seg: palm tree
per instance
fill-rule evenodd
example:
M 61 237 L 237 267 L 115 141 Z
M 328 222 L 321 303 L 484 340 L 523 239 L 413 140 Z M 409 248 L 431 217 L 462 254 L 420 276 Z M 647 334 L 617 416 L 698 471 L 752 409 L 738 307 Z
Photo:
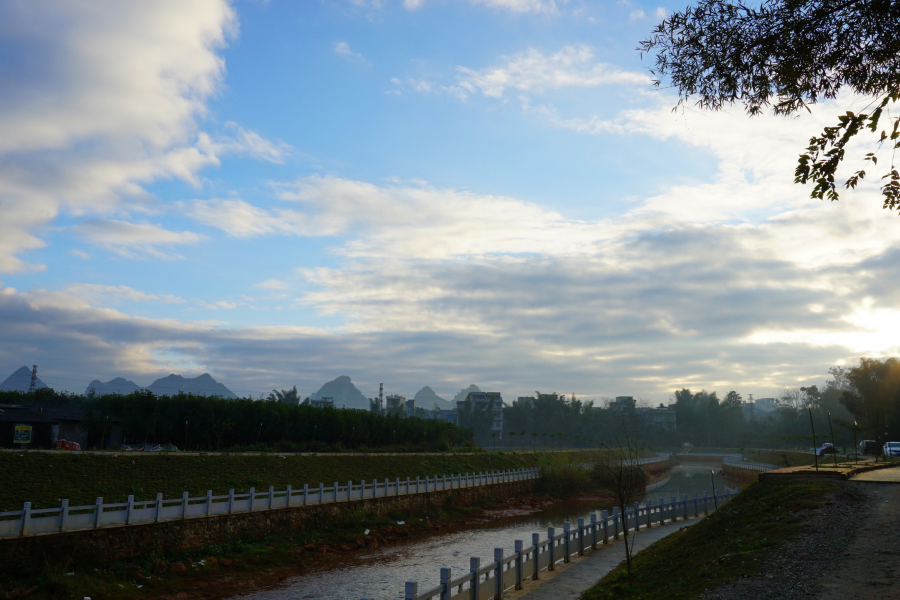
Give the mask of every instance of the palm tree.
M 297 405 L 300 403 L 299 396 L 296 385 L 291 390 L 273 390 L 267 398 L 267 401 L 284 403 L 293 405 Z

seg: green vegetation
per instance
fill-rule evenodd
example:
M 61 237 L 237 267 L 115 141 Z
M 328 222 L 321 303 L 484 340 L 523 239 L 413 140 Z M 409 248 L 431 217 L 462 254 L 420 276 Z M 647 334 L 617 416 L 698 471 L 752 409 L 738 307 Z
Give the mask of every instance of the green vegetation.
M 591 478 L 590 471 L 574 464 L 568 452 L 540 455 L 539 464 L 541 468 L 541 475 L 538 481 L 537 488 L 539 492 L 555 496 L 569 496 L 581 492 L 592 490 L 596 487 Z
M 41 390 L 33 395 L 16 392 L 0 392 L 0 403 L 84 406 L 90 418 L 85 423 L 88 430 L 89 447 L 100 445 L 108 415 L 121 418 L 125 443 L 141 445 L 146 442 L 171 443 L 181 448 L 196 450 L 263 449 L 282 451 L 338 451 L 347 450 L 446 451 L 471 444 L 472 432 L 442 421 L 379 415 L 368 411 L 292 405 L 281 402 L 262 402 L 249 399 L 233 400 L 184 394 L 161 398 L 145 390 L 127 395 L 109 395 L 93 398 L 56 393 L 52 390 Z
M 317 487 L 320 482 L 330 486 L 335 480 L 341 482 L 406 477 L 429 476 L 537 466 L 542 459 L 542 453 L 524 453 L 434 454 L 307 456 L 240 456 L 236 455 L 192 456 L 166 454 L 138 455 L 123 453 L 116 455 L 80 455 L 4 452 L 0 456 L 0 469 L 5 481 L 16 484 L 0 486 L 0 511 L 21 509 L 23 502 L 30 501 L 35 509 L 57 507 L 62 499 L 68 498 L 71 505 L 92 505 L 97 497 L 103 497 L 106 502 L 123 502 L 132 494 L 136 500 L 152 500 L 159 491 L 167 498 L 178 498 L 186 490 L 192 497 L 204 495 L 208 489 L 215 494 L 227 494 L 230 487 L 242 493 L 252 487 L 266 491 L 270 485 L 281 491 L 289 484 L 297 488 L 305 483 Z M 587 462 L 597 454 L 589 451 L 571 452 L 570 461 Z
M 630 599 L 641 600 L 684 600 L 698 598 L 703 591 L 744 576 L 752 575 L 784 542 L 802 532 L 806 514 L 842 495 L 845 501 L 855 493 L 844 484 L 837 482 L 801 482 L 756 482 L 727 504 L 726 508 L 687 528 L 665 537 L 633 558 L 633 574 L 630 581 L 624 568 L 613 571 L 583 593 L 580 600 Z
M 814 464 L 815 458 L 812 453 L 795 452 L 791 451 L 749 449 L 744 451 L 744 456 L 749 459 L 754 461 L 787 467 L 803 466 Z M 832 460 L 831 456 L 820 457 L 819 462 L 823 464 L 827 461 L 830 465 Z

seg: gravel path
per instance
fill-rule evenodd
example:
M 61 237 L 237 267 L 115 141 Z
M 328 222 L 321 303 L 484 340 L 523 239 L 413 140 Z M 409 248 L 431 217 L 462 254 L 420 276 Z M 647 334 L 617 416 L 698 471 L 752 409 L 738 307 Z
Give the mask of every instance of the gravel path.
M 850 482 L 833 498 L 834 502 L 808 514 L 808 531 L 791 541 L 776 555 L 770 558 L 755 575 L 704 593 L 701 597 L 708 600 L 900 600 L 900 485 L 859 482 Z

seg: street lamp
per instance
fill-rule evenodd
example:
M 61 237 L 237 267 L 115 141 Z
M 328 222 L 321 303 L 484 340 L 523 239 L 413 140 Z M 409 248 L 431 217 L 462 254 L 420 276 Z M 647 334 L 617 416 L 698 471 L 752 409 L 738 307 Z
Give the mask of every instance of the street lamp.
M 710 470 L 711 478 L 711 482 L 714 499 L 714 503 L 717 511 L 718 506 L 717 505 L 717 497 L 714 479 L 714 470 L 712 469 Z
M 814 457 L 815 469 L 818 473 L 818 463 L 817 458 L 818 456 L 816 448 L 815 433 L 813 419 L 811 411 L 811 403 L 808 403 L 807 405 L 809 413 L 811 425 L 813 442 Z
M 832 443 L 834 462 L 834 466 L 837 467 L 836 453 L 835 438 L 834 440 L 833 429 L 832 424 L 830 416 L 830 412 L 831 411 L 827 412 Z
M 853 428 L 854 436 L 854 459 L 855 464 L 858 464 L 858 459 L 857 436 L 857 431 L 858 425 L 856 420 L 854 420 L 854 430 Z

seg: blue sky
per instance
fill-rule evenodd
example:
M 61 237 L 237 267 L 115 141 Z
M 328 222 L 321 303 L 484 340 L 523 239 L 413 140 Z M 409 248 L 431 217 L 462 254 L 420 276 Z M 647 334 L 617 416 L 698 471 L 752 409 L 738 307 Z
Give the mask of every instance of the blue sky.
M 772 396 L 784 387 L 823 381 L 830 366 L 895 352 L 899 332 L 894 263 L 900 232 L 870 183 L 837 204 L 810 201 L 807 189 L 791 184 L 794 161 L 809 138 L 857 99 L 841 98 L 798 118 L 746 117 L 738 106 L 714 115 L 689 107 L 675 112 L 672 90 L 655 88 L 636 46 L 662 17 L 683 5 L 549 0 L 325 0 L 314 2 L 194 0 L 136 5 L 100 2 L 9 2 L 0 7 L 0 196 L 0 373 L 36 363 L 49 384 L 81 391 L 89 380 L 125 376 L 144 385 L 161 375 L 209 373 L 236 391 L 255 394 L 296 384 L 307 395 L 335 376 L 349 374 L 369 396 L 382 381 L 390 391 L 409 394 L 428 384 L 445 397 L 471 382 L 513 396 L 538 389 L 598 398 L 626 393 L 659 402 L 681 386 Z

